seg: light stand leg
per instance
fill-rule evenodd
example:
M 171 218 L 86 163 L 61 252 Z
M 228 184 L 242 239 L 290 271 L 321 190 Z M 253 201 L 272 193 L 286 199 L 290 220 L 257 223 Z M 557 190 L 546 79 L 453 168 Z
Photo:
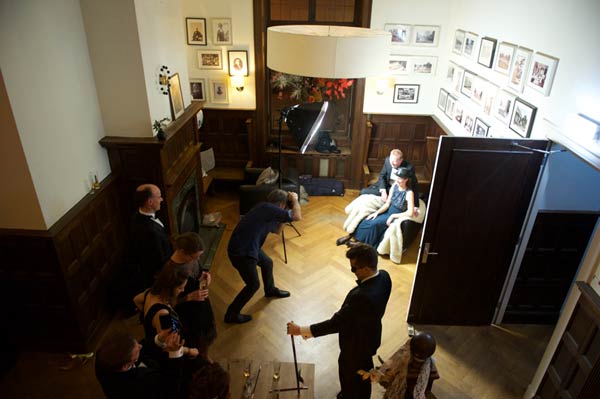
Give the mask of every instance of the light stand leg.
M 281 234 L 283 246 L 284 256 L 284 263 L 287 264 L 287 258 L 286 245 L 284 233 L 284 231 L 282 228 Z

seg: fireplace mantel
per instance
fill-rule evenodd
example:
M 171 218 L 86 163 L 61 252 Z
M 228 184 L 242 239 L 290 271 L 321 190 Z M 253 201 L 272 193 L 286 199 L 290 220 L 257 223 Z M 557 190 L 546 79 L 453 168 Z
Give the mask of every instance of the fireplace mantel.
M 107 149 L 112 172 L 118 176 L 121 197 L 126 210 L 134 211 L 132 201 L 135 188 L 141 184 L 148 183 L 156 184 L 162 191 L 165 200 L 162 210 L 161 219 L 166 221 L 170 233 L 179 233 L 176 211 L 173 206 L 176 198 L 190 177 L 194 175 L 198 189 L 199 209 L 201 215 L 202 176 L 200 158 L 200 146 L 196 114 L 202 109 L 202 102 L 192 102 L 181 116 L 164 129 L 166 134 L 166 140 L 160 140 L 155 137 L 144 138 L 107 136 L 100 140 L 100 144 Z

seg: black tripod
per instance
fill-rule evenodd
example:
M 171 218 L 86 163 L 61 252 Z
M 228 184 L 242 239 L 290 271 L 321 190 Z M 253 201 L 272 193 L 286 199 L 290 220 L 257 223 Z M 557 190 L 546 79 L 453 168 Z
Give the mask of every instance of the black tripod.
M 294 107 L 291 107 L 280 110 L 280 116 L 278 122 L 278 167 L 279 171 L 278 184 L 278 188 L 281 189 L 283 176 L 282 169 L 282 124 L 285 119 L 286 121 L 289 111 Z M 287 255 L 285 237 L 283 228 L 281 232 L 284 254 L 284 263 L 287 264 Z M 297 235 L 301 237 L 301 234 L 291 221 L 287 225 L 293 228 Z

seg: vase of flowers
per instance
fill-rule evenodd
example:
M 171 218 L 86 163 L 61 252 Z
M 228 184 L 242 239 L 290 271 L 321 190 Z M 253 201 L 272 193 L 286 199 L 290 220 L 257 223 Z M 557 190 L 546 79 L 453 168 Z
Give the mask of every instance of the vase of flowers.
M 333 79 L 306 77 L 276 72 L 271 76 L 271 85 L 278 98 L 281 99 L 287 94 L 290 99 L 310 103 L 314 102 L 342 100 L 346 98 L 350 89 L 354 82 L 352 79 Z

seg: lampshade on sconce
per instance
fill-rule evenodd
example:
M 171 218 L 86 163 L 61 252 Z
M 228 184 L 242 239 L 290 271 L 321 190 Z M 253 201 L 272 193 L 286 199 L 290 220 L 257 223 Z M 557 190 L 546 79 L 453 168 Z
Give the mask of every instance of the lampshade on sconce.
M 230 78 L 232 86 L 236 88 L 237 91 L 243 91 L 244 89 L 245 82 L 244 81 L 244 76 L 242 75 L 234 75 L 230 77 Z
M 362 28 L 339 26 L 298 25 L 270 26 L 267 31 L 267 66 L 272 70 L 300 76 L 336 79 L 350 79 L 384 75 L 388 72 L 391 41 L 391 34 L 385 31 Z

